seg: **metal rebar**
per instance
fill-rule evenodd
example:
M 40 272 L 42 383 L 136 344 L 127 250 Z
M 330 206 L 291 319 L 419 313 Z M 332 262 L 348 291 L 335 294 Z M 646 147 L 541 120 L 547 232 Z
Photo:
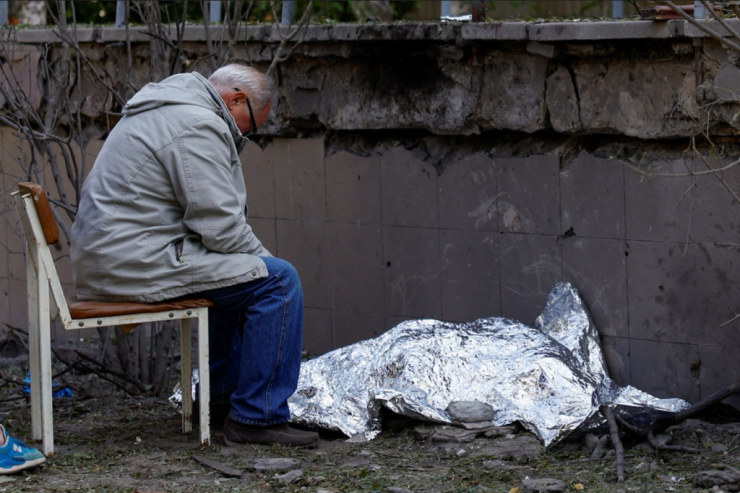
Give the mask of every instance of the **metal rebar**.
M 210 22 L 221 22 L 221 1 L 210 1 Z
M 296 2 L 294 1 L 283 1 L 282 8 L 282 15 L 281 24 L 286 25 L 290 25 L 294 22 Z
M 9 20 L 8 15 L 8 6 L 9 2 L 6 0 L 2 0 L 4 1 L 0 1 L 0 25 L 7 25 Z
M 620 0 L 621 1 L 613 1 L 612 4 L 612 17 L 615 18 L 623 18 L 624 16 L 624 2 Z
M 126 19 L 126 0 L 120 0 L 116 2 L 116 14 L 115 27 L 124 27 Z
M 694 18 L 697 19 L 704 19 L 707 17 L 707 13 L 705 8 L 702 2 L 698 0 L 694 0 Z

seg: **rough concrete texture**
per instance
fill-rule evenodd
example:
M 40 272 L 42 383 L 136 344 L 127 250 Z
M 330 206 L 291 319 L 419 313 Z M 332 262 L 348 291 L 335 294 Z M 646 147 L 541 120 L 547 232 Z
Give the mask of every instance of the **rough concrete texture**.
M 333 131 L 398 130 L 423 131 L 438 135 L 471 135 L 493 130 L 502 130 L 532 133 L 551 130 L 566 134 L 618 134 L 646 139 L 683 137 L 695 134 L 697 121 L 719 135 L 740 127 L 735 61 L 718 42 L 678 22 L 627 21 L 623 22 L 566 23 L 404 24 L 313 25 L 307 30 L 303 42 L 279 69 L 280 99 L 275 121 L 264 132 L 285 136 Z M 70 95 L 82 94 L 82 113 L 98 124 L 98 136 L 106 133 L 111 111 L 115 113 L 134 91 L 127 81 L 127 66 L 131 63 L 135 88 L 167 74 L 149 69 L 150 44 L 142 28 L 133 28 L 127 33 L 133 49 L 130 63 L 125 51 L 127 31 L 121 28 L 79 29 L 78 37 L 82 51 L 89 57 L 97 74 L 86 66 L 81 80 L 71 80 Z M 281 36 L 272 26 L 250 26 L 239 31 L 238 42 L 230 48 L 229 60 L 247 61 L 264 68 L 274 57 Z M 185 55 L 190 69 L 209 74 L 203 26 L 187 26 L 183 33 Z M 15 30 L 7 40 L 53 55 L 47 44 L 58 38 L 51 30 Z M 97 79 L 98 75 L 119 92 L 120 100 L 105 97 Z M 219 27 L 212 27 L 210 36 L 222 35 Z
M 292 262 L 301 274 L 306 302 L 305 350 L 314 355 L 379 334 L 408 318 L 429 317 L 453 321 L 500 315 L 532 323 L 556 281 L 570 280 L 580 289 L 601 335 L 606 359 L 615 380 L 663 397 L 681 397 L 694 401 L 738 379 L 731 370 L 740 350 L 737 286 L 740 219 L 740 166 L 715 175 L 667 177 L 727 165 L 740 150 L 732 137 L 740 123 L 738 57 L 713 40 L 688 34 L 681 24 L 624 22 L 579 24 L 387 25 L 311 26 L 304 42 L 278 70 L 279 100 L 273 123 L 263 130 L 262 148 L 251 143 L 243 155 L 253 229 L 273 253 Z M 69 100 L 81 110 L 86 137 L 104 137 L 133 90 L 163 75 L 149 66 L 150 46 L 142 32 L 133 29 L 130 86 L 125 30 L 96 29 L 80 44 L 95 70 L 83 65 L 81 79 L 70 73 Z M 4 206 L 0 211 L 8 226 L 0 232 L 0 321 L 21 328 L 27 323 L 22 243 L 13 232 L 13 214 Z M 24 48 L 2 63 L 16 72 L 14 80 L 31 91 L 31 99 L 43 109 L 39 68 L 41 56 L 61 56 L 61 50 L 46 50 L 50 31 L 15 31 Z M 243 30 L 230 58 L 266 69 L 280 39 L 271 27 L 252 26 Z M 0 164 L 6 192 L 23 173 L 16 163 L 31 152 L 13 131 L 0 131 Z M 191 69 L 209 74 L 202 28 L 186 28 L 184 50 Z M 707 129 L 716 148 L 708 163 L 685 153 L 691 136 Z M 98 78 L 117 90 L 119 98 L 108 97 Z M 66 257 L 59 251 L 63 277 L 70 279 Z M 705 141 L 696 140 L 705 156 L 711 155 Z

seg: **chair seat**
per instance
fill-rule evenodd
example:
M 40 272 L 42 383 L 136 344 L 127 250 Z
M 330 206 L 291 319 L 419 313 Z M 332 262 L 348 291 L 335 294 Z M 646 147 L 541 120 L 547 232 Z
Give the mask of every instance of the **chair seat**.
M 70 303 L 69 308 L 70 314 L 73 319 L 95 318 L 126 315 L 146 313 L 156 313 L 174 310 L 180 310 L 192 308 L 210 307 L 214 305 L 210 300 L 203 298 L 195 298 L 193 299 L 186 299 L 156 303 L 112 302 L 90 301 L 81 301 Z

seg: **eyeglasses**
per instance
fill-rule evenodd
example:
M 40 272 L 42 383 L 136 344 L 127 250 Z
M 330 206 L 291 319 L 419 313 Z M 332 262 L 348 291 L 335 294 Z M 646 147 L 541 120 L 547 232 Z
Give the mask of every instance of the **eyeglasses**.
M 248 109 L 250 117 L 251 125 L 251 131 L 248 133 L 256 133 L 258 129 L 254 116 L 252 108 L 249 100 L 248 97 L 245 97 L 246 102 Z M 234 89 L 238 92 L 244 92 L 240 89 L 235 87 Z

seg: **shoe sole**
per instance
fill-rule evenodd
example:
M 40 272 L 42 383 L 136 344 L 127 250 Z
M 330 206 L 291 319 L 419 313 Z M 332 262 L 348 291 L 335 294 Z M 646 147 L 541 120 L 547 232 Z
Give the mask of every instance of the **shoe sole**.
M 14 473 L 22 470 L 28 468 L 39 465 L 45 462 L 47 458 L 41 458 L 29 461 L 28 461 L 9 468 L 0 469 L 0 475 L 5 475 Z
M 318 445 L 318 441 L 307 444 L 288 444 L 275 442 L 271 443 L 244 442 L 233 442 L 229 440 L 224 436 L 224 443 L 230 447 L 244 445 L 260 445 L 269 446 L 277 444 L 290 447 L 301 448 L 310 448 L 314 447 Z

